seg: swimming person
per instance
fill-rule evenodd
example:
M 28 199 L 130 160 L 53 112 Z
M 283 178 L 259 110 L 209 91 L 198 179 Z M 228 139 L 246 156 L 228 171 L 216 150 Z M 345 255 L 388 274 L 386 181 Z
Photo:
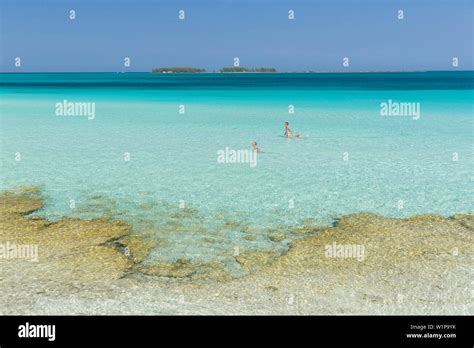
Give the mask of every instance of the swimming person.
M 256 141 L 253 141 L 252 143 L 253 151 L 258 152 L 256 153 L 261 152 L 261 150 L 258 146 Z
M 289 138 L 291 138 L 291 128 L 289 126 L 289 122 L 285 122 L 285 130 L 284 137 Z

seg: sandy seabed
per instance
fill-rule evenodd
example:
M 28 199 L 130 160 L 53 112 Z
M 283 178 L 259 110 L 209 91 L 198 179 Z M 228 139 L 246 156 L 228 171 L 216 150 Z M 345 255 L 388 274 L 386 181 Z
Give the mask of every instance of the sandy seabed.
M 33 187 L 24 187 L 13 191 L 3 192 L 0 196 L 0 245 L 37 245 L 38 262 L 19 257 L 5 257 L 5 246 L 0 261 L 0 314 L 53 315 L 58 314 L 142 314 L 146 315 L 181 314 L 277 314 L 473 314 L 474 214 L 458 214 L 448 218 L 435 215 L 421 215 L 403 219 L 387 218 L 376 214 L 364 213 L 345 215 L 332 228 L 299 228 L 302 237 L 293 242 L 288 252 L 281 255 L 266 251 L 237 255 L 236 260 L 249 275 L 233 279 L 219 263 L 195 264 L 185 259 L 176 262 L 147 265 L 142 262 L 152 247 L 147 240 L 130 233 L 130 227 L 124 222 L 101 219 L 93 220 L 63 219 L 54 223 L 34 213 L 44 205 L 40 190 Z M 364 257 L 327 257 L 327 245 L 345 245 L 364 246 Z

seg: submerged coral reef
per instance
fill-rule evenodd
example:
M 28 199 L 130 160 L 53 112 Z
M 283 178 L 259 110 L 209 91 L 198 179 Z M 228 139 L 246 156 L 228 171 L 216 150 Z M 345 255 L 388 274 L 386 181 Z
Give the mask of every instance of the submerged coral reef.
M 470 271 L 474 268 L 474 214 L 460 214 L 447 218 L 435 215 L 420 215 L 405 219 L 389 218 L 367 212 L 342 216 L 333 227 L 310 229 L 299 227 L 302 237 L 293 241 L 288 251 L 283 255 L 270 251 L 254 251 L 234 256 L 236 261 L 248 276 L 234 279 L 219 262 L 194 263 L 184 257 L 173 263 L 143 263 L 152 246 L 151 242 L 141 236 L 134 235 L 126 223 L 109 219 L 80 220 L 66 218 L 52 223 L 36 213 L 44 204 L 40 191 L 33 187 L 24 187 L 17 190 L 2 193 L 0 197 L 0 242 L 3 246 L 0 262 L 0 283 L 3 290 L 0 300 L 2 314 L 12 313 L 35 314 L 83 313 L 158 314 L 162 313 L 323 314 L 364 313 L 368 314 L 401 313 L 419 314 L 436 313 L 464 314 L 472 312 Z M 6 257 L 5 243 L 15 246 L 37 245 L 37 258 Z M 121 306 L 103 301 L 97 309 L 97 301 L 104 299 L 121 298 Z M 183 301 L 170 301 L 170 297 L 176 298 L 177 294 L 186 294 Z M 72 303 L 63 300 L 74 293 L 77 299 Z M 148 306 L 139 305 L 146 299 Z

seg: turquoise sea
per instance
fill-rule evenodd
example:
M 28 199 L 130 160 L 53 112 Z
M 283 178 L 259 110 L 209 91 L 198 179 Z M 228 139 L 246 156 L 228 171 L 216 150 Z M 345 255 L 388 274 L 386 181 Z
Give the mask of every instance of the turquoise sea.
M 238 274 L 239 270 L 231 255 L 252 250 L 278 249 L 284 252 L 295 235 L 294 227 L 330 225 L 340 215 L 365 211 L 396 217 L 427 213 L 447 215 L 473 210 L 474 72 L 420 72 L 414 73 L 241 74 L 70 73 L 42 74 L 0 74 L 1 108 L 1 189 L 10 189 L 20 185 L 40 185 L 48 203 L 41 213 L 54 220 L 65 216 L 87 218 L 108 217 L 121 219 L 131 223 L 134 232 L 146 234 L 157 242 L 148 260 L 170 261 L 185 257 L 197 261 L 221 260 Z M 217 152 L 224 149 L 249 150 L 254 139 L 262 150 L 254 167 L 246 163 L 219 163 Z M 95 116 L 56 116 L 56 104 L 65 101 L 95 103 Z M 389 101 L 419 103 L 419 118 L 408 116 L 382 116 L 380 104 Z M 300 140 L 283 138 L 285 120 L 302 136 Z M 268 236 L 281 232 L 287 237 L 281 241 Z M 289 113 L 289 105 L 294 106 L 294 114 Z

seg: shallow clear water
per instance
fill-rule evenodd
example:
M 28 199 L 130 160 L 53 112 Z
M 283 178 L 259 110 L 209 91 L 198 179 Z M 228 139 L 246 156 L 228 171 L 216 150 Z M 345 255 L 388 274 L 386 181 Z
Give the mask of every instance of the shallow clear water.
M 183 75 L 121 74 L 1 74 L 1 189 L 10 189 L 19 184 L 40 185 L 48 201 L 44 212 L 52 220 L 68 215 L 88 218 L 104 216 L 123 219 L 131 223 L 135 232 L 152 236 L 158 244 L 149 259 L 167 261 L 185 257 L 195 260 L 230 260 L 237 246 L 240 252 L 258 249 L 285 249 L 292 235 L 280 242 L 269 241 L 269 235 L 303 225 L 325 225 L 341 214 L 366 211 L 397 217 L 423 213 L 436 213 L 444 215 L 473 210 L 473 73 L 320 74 L 300 74 L 295 77 L 287 74 Z M 254 168 L 248 163 L 217 163 L 217 152 L 227 147 L 237 150 L 249 150 L 254 139 L 262 149 Z M 95 118 L 91 121 L 84 116 L 55 116 L 55 104 L 65 99 L 72 102 L 96 102 Z M 420 103 L 421 117 L 380 116 L 380 102 L 395 101 Z M 303 136 L 300 140 L 282 138 L 284 121 Z M 290 104 L 295 106 L 295 114 L 287 113 Z M 179 114 L 179 105 L 185 105 L 185 114 Z M 76 208 L 70 209 L 70 199 L 75 199 Z M 21 153 L 21 161 L 15 161 L 15 152 Z M 126 152 L 130 153 L 130 161 L 123 160 Z M 453 153 L 457 153 L 458 160 L 453 162 Z

